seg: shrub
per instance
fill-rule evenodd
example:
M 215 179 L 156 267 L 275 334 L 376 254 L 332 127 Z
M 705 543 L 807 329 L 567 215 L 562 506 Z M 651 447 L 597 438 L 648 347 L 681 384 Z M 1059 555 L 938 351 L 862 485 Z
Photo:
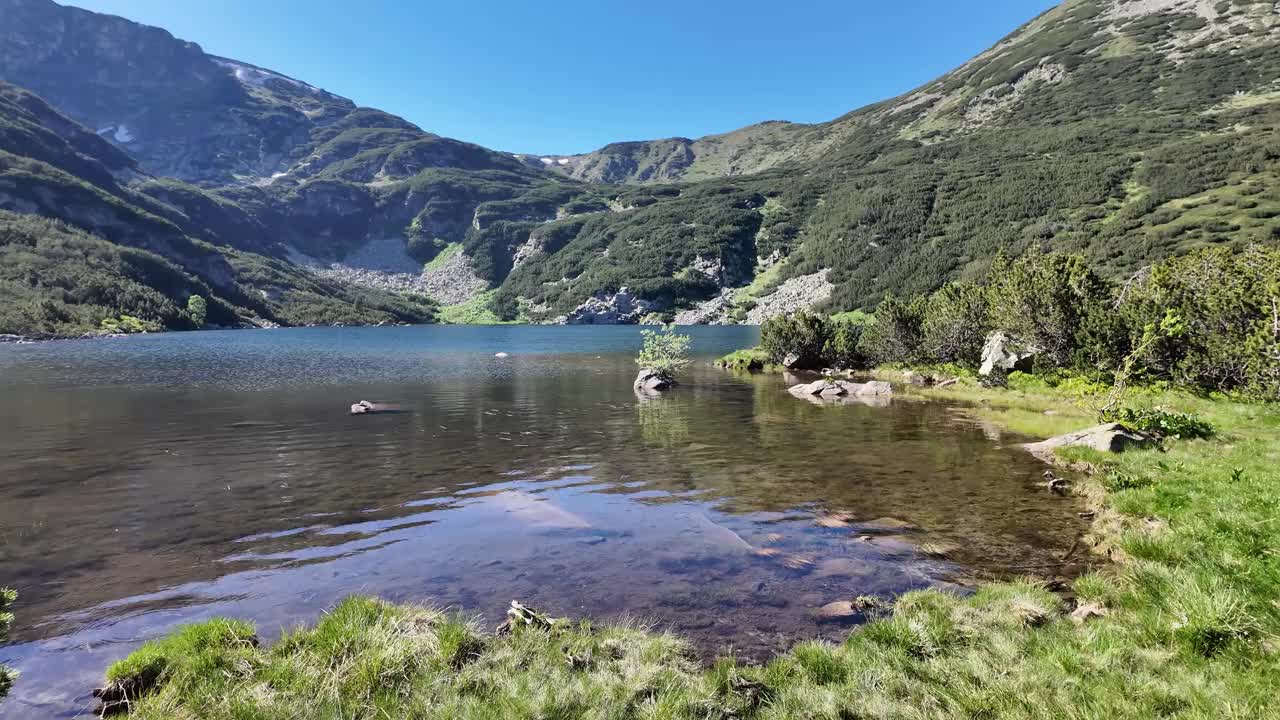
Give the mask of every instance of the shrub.
M 649 369 L 660 376 L 668 380 L 674 379 L 675 375 L 684 370 L 691 362 L 688 356 L 688 351 L 691 341 L 690 336 L 675 333 L 673 325 L 667 325 L 661 332 L 650 330 L 642 330 L 643 347 L 636 361 L 639 366 Z
M 127 315 L 122 315 L 117 318 L 107 318 L 102 320 L 101 327 L 104 331 L 115 333 L 123 333 L 127 334 L 162 331 L 163 327 L 158 323 Z
M 994 327 L 1007 330 L 1042 348 L 1044 352 L 1036 361 L 1057 367 L 1070 366 L 1080 336 L 1091 314 L 1107 312 L 1112 293 L 1107 283 L 1089 268 L 1083 255 L 1056 252 L 1046 253 L 1034 249 L 1010 263 L 1002 255 L 997 257 L 990 270 L 988 290 L 991 318 Z
M 11 589 L 0 588 L 0 646 L 4 645 L 7 640 L 9 629 L 13 619 L 12 614 L 8 612 L 9 607 L 16 599 L 16 593 Z M 7 694 L 17 676 L 16 672 L 0 664 L 0 700 Z
M 761 331 L 761 346 L 769 362 L 783 363 L 789 355 L 798 359 L 791 367 L 803 369 L 819 369 L 827 367 L 855 368 L 866 367 L 868 360 L 860 345 L 866 327 L 865 320 L 870 316 L 860 315 L 847 319 L 832 319 L 806 311 L 802 311 L 789 316 L 776 316 L 765 321 Z
M 931 363 L 958 363 L 975 367 L 979 362 L 986 337 L 991 330 L 987 294 L 984 288 L 975 284 L 958 282 L 948 284 L 930 296 L 925 306 L 921 330 L 921 355 Z
M 887 293 L 875 312 L 876 322 L 861 333 L 860 350 L 874 363 L 910 363 L 919 361 L 923 339 L 923 323 L 927 299 L 922 296 L 917 296 L 905 302 Z
M 824 365 L 848 369 L 865 367 L 869 364 L 868 359 L 859 346 L 866 326 L 860 323 L 835 321 L 831 323 L 832 331 L 824 346 L 823 353 L 825 361 Z
M 1151 435 L 1158 439 L 1171 438 L 1193 439 L 1211 437 L 1215 432 L 1215 426 L 1193 414 L 1169 411 L 1159 407 L 1143 408 L 1122 407 L 1105 412 L 1102 419 L 1106 422 L 1119 422 L 1131 429 Z
M 798 358 L 793 367 L 809 369 L 823 368 L 828 343 L 833 333 L 832 320 L 805 310 L 791 315 L 782 315 L 767 319 L 761 329 L 761 346 L 768 355 L 771 362 L 781 363 L 792 354 Z
M 1237 253 L 1228 248 L 1207 249 L 1156 264 L 1146 276 L 1127 287 L 1121 307 L 1131 328 L 1140 328 L 1172 310 L 1183 320 L 1183 331 L 1178 337 L 1162 338 L 1155 346 L 1147 363 L 1150 373 L 1185 386 L 1224 391 L 1241 389 L 1271 400 L 1280 398 L 1280 249 L 1254 246 Z
M 202 296 L 193 294 L 188 298 L 187 307 L 187 311 L 190 316 L 192 324 L 198 329 L 205 327 L 207 320 L 207 302 Z

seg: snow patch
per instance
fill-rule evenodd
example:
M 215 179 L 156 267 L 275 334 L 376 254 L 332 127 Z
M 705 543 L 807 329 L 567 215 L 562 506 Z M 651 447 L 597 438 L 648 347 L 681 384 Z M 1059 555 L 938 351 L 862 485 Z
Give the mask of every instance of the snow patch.
M 128 143 L 134 141 L 135 137 L 129 130 L 126 125 L 122 124 L 114 130 L 114 137 L 117 142 L 124 143 Z
M 322 90 L 306 83 L 276 73 L 224 59 L 213 58 L 213 62 L 224 68 L 230 70 L 237 80 L 243 84 L 259 86 L 264 86 L 269 82 L 275 81 L 282 82 L 315 95 L 323 94 Z

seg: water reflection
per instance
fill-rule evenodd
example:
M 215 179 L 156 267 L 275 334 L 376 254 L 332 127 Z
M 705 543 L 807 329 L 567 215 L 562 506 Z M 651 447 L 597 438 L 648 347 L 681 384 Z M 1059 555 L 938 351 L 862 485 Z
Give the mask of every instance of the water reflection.
M 493 335 L 463 343 L 437 333 L 432 344 L 398 335 L 384 362 L 364 342 L 346 349 L 303 336 L 348 371 L 339 379 L 296 374 L 288 362 L 300 352 L 286 332 L 272 345 L 258 345 L 257 334 L 210 357 L 163 345 L 148 357 L 130 350 L 126 382 L 88 381 L 110 358 L 63 358 L 61 381 L 48 377 L 48 363 L 6 362 L 7 403 L 0 407 L 0 577 L 24 593 L 14 646 L 3 650 L 25 673 L 15 699 L 0 707 L 3 717 L 31 717 L 74 708 L 109 660 L 177 623 L 223 613 L 255 619 L 267 633 L 313 616 L 348 593 L 369 591 L 397 600 L 428 601 L 497 619 L 513 597 L 556 614 L 645 618 L 690 635 L 708 656 L 727 649 L 760 659 L 807 637 L 840 638 L 856 618 L 832 621 L 814 612 L 829 602 L 866 594 L 890 595 L 932 585 L 959 589 L 967 577 L 1000 576 L 1059 559 L 1082 529 L 1071 500 L 1045 494 L 1034 482 L 1042 468 L 944 406 L 896 401 L 886 407 L 813 405 L 791 396 L 777 376 L 733 376 L 699 365 L 679 389 L 658 399 L 637 399 L 629 385 L 635 367 L 606 334 L 599 349 L 577 342 L 577 354 L 533 352 L 557 342 L 550 327 L 541 335 Z M 359 399 L 397 402 L 402 414 L 349 416 L 346 406 Z M 186 373 L 228 378 L 212 384 L 181 382 Z M 270 367 L 275 380 L 238 377 Z M 509 360 L 493 361 L 495 348 L 513 351 Z M 719 353 L 711 329 L 702 349 Z M 724 335 L 721 346 L 741 345 L 743 337 Z

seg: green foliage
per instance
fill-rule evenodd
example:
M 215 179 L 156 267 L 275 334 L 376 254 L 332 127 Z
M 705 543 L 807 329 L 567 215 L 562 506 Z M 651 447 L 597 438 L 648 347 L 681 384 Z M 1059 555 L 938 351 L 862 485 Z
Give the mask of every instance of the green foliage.
M 0 588 L 0 647 L 6 643 L 14 615 L 8 611 L 18 595 L 12 589 Z M 10 689 L 17 676 L 16 672 L 0 664 L 0 701 L 4 698 Z
M 935 363 L 955 363 L 967 366 L 976 366 L 979 362 L 983 345 L 992 328 L 989 313 L 988 290 L 970 282 L 949 283 L 928 297 L 922 315 L 920 353 Z
M 776 316 L 767 320 L 761 328 L 761 350 L 769 363 L 780 364 L 790 356 L 795 356 L 791 368 L 806 369 L 820 369 L 829 367 L 850 368 L 865 368 L 869 362 L 861 343 L 867 328 L 865 324 L 848 319 L 832 319 L 807 311 Z M 857 318 L 865 321 L 867 316 Z
M 792 314 L 775 316 L 766 320 L 761 329 L 761 347 L 768 355 L 770 362 L 781 363 L 789 356 L 795 356 L 792 367 L 808 369 L 818 369 L 825 366 L 827 345 L 833 334 L 833 323 L 825 317 L 808 311 L 802 311 Z
M 207 302 L 202 296 L 193 294 L 188 298 L 187 307 L 187 311 L 192 323 L 197 329 L 201 328 L 206 324 L 208 308 Z
M 865 331 L 861 340 L 862 351 L 875 363 L 909 363 L 921 360 L 925 314 L 928 309 L 928 302 L 923 296 L 917 296 L 907 301 L 902 301 L 890 293 L 886 295 L 875 311 L 876 322 Z
M 163 328 L 157 323 L 143 320 L 129 315 L 122 315 L 117 318 L 104 318 L 101 324 L 102 330 L 111 333 L 121 333 L 128 334 L 154 332 L 159 332 Z
M 636 360 L 637 365 L 650 370 L 666 380 L 672 380 L 691 363 L 688 353 L 691 342 L 691 336 L 675 333 L 675 325 L 668 325 L 660 332 L 646 329 L 641 331 L 643 339 L 643 346 Z
M 118 246 L 65 225 L 37 217 L 0 212 L 0 332 L 41 337 L 79 335 L 104 328 L 131 331 L 188 328 L 190 321 L 180 307 L 181 299 L 196 294 L 214 296 L 209 287 L 162 258 L 145 251 Z M 227 302 L 216 298 L 206 308 L 214 322 L 233 323 L 235 317 Z
M 1080 394 L 1104 416 L 1121 405 L 1132 381 L 1165 382 L 1202 391 L 1231 391 L 1268 401 L 1280 395 L 1280 249 L 1252 246 L 1238 252 L 1222 248 L 1208 249 L 1158 263 L 1116 288 L 1091 271 L 1084 256 L 1033 250 L 1013 261 L 998 257 L 985 284 L 951 283 L 929 295 L 902 300 L 888 293 L 867 325 L 842 323 L 806 312 L 772 318 L 762 326 L 761 345 L 772 363 L 794 354 L 800 358 L 799 368 L 858 367 L 867 364 L 957 365 L 961 368 L 976 368 L 985 339 L 992 330 L 1005 330 L 1044 349 L 1035 368 L 1049 388 L 1064 382 L 1080 385 Z
M 826 361 L 824 365 L 847 369 L 862 368 L 869 366 L 869 360 L 863 350 L 861 341 L 866 328 L 864 324 L 846 321 L 832 320 L 830 335 L 823 347 L 823 354 Z
M 1001 255 L 994 262 L 989 275 L 990 320 L 993 326 L 1009 331 L 1042 349 L 1043 353 L 1036 361 L 1057 367 L 1068 367 L 1078 346 L 1078 339 L 1091 315 L 1107 312 L 1112 293 L 1109 285 L 1091 269 L 1083 256 L 1055 252 L 1043 254 L 1034 248 L 1011 263 Z
M 752 372 L 761 371 L 773 364 L 768 353 L 760 347 L 740 349 L 719 358 L 717 365 L 726 369 Z
M 1170 438 L 1181 439 L 1201 439 L 1211 437 L 1216 430 L 1212 423 L 1204 420 L 1193 414 L 1171 411 L 1158 407 L 1135 408 L 1126 406 L 1113 409 L 1104 413 L 1101 419 L 1105 422 L 1119 422 L 1129 428 L 1152 436 L 1158 439 Z
M 1280 336 L 1280 313 L 1280 249 L 1253 245 L 1238 253 L 1219 247 L 1164 261 L 1130 283 L 1124 294 L 1124 308 L 1132 323 L 1154 323 L 1168 311 L 1177 312 L 1183 326 L 1177 336 L 1162 338 L 1154 345 L 1149 363 L 1151 374 L 1186 385 L 1215 390 L 1245 389 L 1261 397 L 1280 400 L 1280 354 L 1277 341 Z

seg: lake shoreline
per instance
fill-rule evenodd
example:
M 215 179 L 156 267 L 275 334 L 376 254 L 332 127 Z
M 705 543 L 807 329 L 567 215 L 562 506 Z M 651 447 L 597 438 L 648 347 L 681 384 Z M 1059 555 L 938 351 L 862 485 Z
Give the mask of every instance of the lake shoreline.
M 856 630 L 842 646 L 807 641 L 760 667 L 725 659 L 704 671 L 690 664 L 688 647 L 677 637 L 635 629 L 557 623 L 496 637 L 425 610 L 361 599 L 347 601 L 312 630 L 302 630 L 269 648 L 248 647 L 238 635 L 229 646 L 172 634 L 109 672 L 113 680 L 127 679 L 147 657 L 164 659 L 166 684 L 135 707 L 137 717 L 162 717 L 181 708 L 205 716 L 217 696 L 310 716 L 353 704 L 392 711 L 433 708 L 464 714 L 534 716 L 537 708 L 606 708 L 608 717 L 639 717 L 641 708 L 664 708 L 668 717 L 703 717 L 713 707 L 718 717 L 835 717 L 841 707 L 894 716 L 924 706 L 946 715 L 969 715 L 983 707 L 993 717 L 1094 708 L 1097 717 L 1145 716 L 1162 701 L 1210 712 L 1225 703 L 1259 712 L 1265 708 L 1267 669 L 1278 661 L 1267 643 L 1276 619 L 1265 615 L 1265 597 L 1253 598 L 1242 587 L 1214 585 L 1195 563 L 1214 563 L 1201 546 L 1218 541 L 1217 530 L 1194 521 L 1205 501 L 1239 506 L 1244 497 L 1274 486 L 1275 474 L 1259 462 L 1241 465 L 1234 476 L 1261 475 L 1247 486 L 1222 481 L 1215 473 L 1273 441 L 1278 420 L 1273 409 L 1196 398 L 1174 392 L 1140 391 L 1149 398 L 1202 411 L 1220 426 L 1217 440 L 1168 442 L 1163 451 L 1133 451 L 1114 457 L 1074 448 L 1059 454 L 1064 462 L 1092 467 L 1094 474 L 1074 488 L 1092 504 L 1091 547 L 1116 563 L 1073 582 L 1074 602 L 1064 601 L 1033 580 L 988 584 L 966 599 L 931 590 L 905 594 L 884 614 L 868 600 L 850 598 L 862 611 L 880 617 Z M 967 380 L 952 388 L 915 390 L 922 396 L 976 404 L 975 416 L 1019 432 L 1086 426 L 1088 419 L 1067 394 L 1040 385 L 990 391 Z M 1213 487 L 1188 506 L 1153 513 L 1154 487 L 1206 486 L 1208 473 Z M 247 662 L 252 671 L 215 677 L 179 657 L 198 641 L 202 658 L 214 663 Z M 380 688 L 363 685 L 355 669 L 386 661 L 394 654 L 392 681 Z M 264 678 L 305 668 L 317 678 L 294 674 L 266 699 L 252 695 Z M 330 637 L 344 637 L 346 666 L 324 665 Z M 1249 526 L 1255 518 L 1244 508 L 1216 523 Z M 405 622 L 432 628 L 415 639 L 399 632 Z M 1176 547 L 1182 565 L 1167 565 Z M 1140 478 L 1158 476 L 1155 486 Z

